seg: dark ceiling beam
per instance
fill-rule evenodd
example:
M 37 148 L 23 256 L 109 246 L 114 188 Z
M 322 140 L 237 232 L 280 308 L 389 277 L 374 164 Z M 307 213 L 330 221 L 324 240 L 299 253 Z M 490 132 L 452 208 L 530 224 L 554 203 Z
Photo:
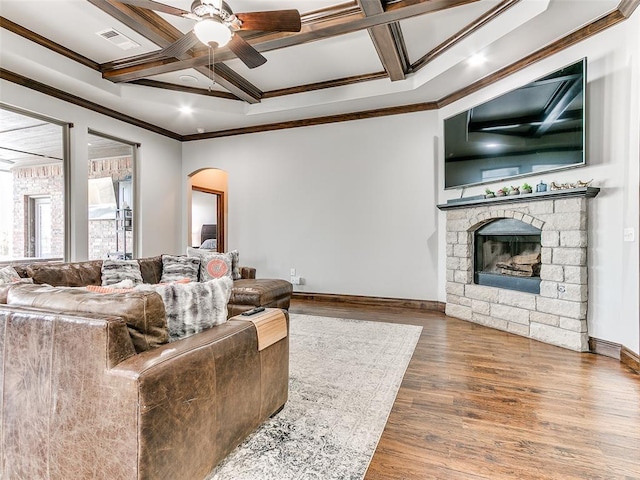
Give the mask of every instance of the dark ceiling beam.
M 348 85 L 353 85 L 359 83 L 382 79 L 388 78 L 387 73 L 383 71 L 374 73 L 358 75 L 308 84 L 268 91 L 264 92 L 263 98 L 271 98 L 319 90 L 338 87 Z
M 226 99 L 237 100 L 236 96 L 228 92 L 224 92 L 216 90 L 211 90 L 203 88 L 189 87 L 161 81 L 146 79 L 142 79 L 129 82 L 133 85 L 137 85 L 166 90 L 182 92 L 187 93 L 207 96 Z
M 408 69 L 409 63 L 399 21 L 387 24 L 374 26 L 367 30 L 375 47 L 381 62 L 391 81 L 403 80 Z M 360 7 L 365 16 L 369 17 L 384 12 L 384 8 L 380 0 L 357 0 Z
M 92 4 L 122 23 L 162 48 L 168 47 L 183 36 L 182 32 L 154 12 L 146 9 L 124 4 L 114 0 L 87 0 Z M 213 70 L 217 83 L 230 92 L 237 98 L 252 104 L 259 103 L 262 93 L 259 89 L 242 77 L 227 67 L 216 65 Z M 211 77 L 210 65 L 204 64 L 194 68 L 206 77 Z M 193 57 L 189 52 L 180 55 L 177 60 L 187 60 Z
M 327 11 L 325 16 L 308 23 L 304 16 L 301 31 L 297 33 L 274 33 L 246 38 L 257 51 L 263 52 L 302 44 L 391 23 L 406 19 L 476 2 L 480 0 L 402 0 L 389 5 L 383 13 L 365 17 L 360 10 L 336 16 Z M 137 57 L 141 63 L 136 65 L 136 57 L 131 57 L 122 61 L 124 67 L 120 67 L 120 62 L 112 62 L 108 68 L 103 64 L 103 77 L 116 82 L 126 82 L 149 76 L 208 64 L 206 51 L 198 53 L 192 58 L 187 60 L 159 59 L 149 60 L 149 55 Z M 215 53 L 217 61 L 229 60 L 236 57 L 226 46 Z
M 124 122 L 173 139 L 181 140 L 182 136 L 171 131 L 130 116 L 83 98 L 42 83 L 19 74 L 0 67 L 0 79 L 7 81 L 61 100 Z
M 436 102 L 425 102 L 423 103 L 390 107 L 386 107 L 347 114 L 339 114 L 300 120 L 295 120 L 256 126 L 252 127 L 245 127 L 201 134 L 186 135 L 182 137 L 182 141 L 188 141 L 223 137 L 293 128 L 313 126 L 379 117 L 383 116 L 404 114 L 438 109 Z
M 33 42 L 51 50 L 59 54 L 84 65 L 94 70 L 99 71 L 100 67 L 98 63 L 84 56 L 70 50 L 40 35 L 17 24 L 3 17 L 0 17 L 0 27 L 25 38 Z
M 112 0 L 87 0 L 92 4 L 104 12 L 162 48 L 166 47 L 182 36 L 182 32 L 167 22 L 154 12 L 122 3 Z
M 504 0 L 472 22 L 437 46 L 411 65 L 411 71 L 415 72 L 420 69 L 458 43 L 462 40 L 478 30 L 489 22 L 497 17 L 522 0 Z

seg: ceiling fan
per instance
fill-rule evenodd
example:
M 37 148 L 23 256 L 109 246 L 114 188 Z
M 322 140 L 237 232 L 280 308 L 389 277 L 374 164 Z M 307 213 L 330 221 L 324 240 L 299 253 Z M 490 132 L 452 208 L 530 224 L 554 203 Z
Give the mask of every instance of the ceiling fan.
M 175 42 L 162 50 L 161 55 L 168 57 L 176 57 L 188 51 L 200 42 L 212 48 L 218 48 L 227 45 L 232 52 L 251 69 L 266 63 L 266 58 L 262 55 L 236 32 L 242 31 L 297 32 L 301 29 L 300 12 L 294 9 L 242 13 L 234 14 L 229 5 L 224 0 L 196 0 L 191 4 L 191 12 L 151 0 L 118 0 L 122 3 L 195 20 L 197 21 L 193 29 Z

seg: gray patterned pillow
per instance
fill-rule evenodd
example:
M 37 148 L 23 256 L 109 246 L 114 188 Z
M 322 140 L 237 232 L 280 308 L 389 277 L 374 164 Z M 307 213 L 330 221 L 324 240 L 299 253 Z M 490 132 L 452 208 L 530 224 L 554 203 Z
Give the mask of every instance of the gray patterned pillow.
M 197 283 L 200 265 L 200 258 L 198 257 L 163 255 L 162 260 L 163 265 L 160 283 L 167 283 L 182 280 L 186 278 L 193 282 Z
M 239 251 L 237 250 L 232 250 L 232 251 L 228 253 L 231 255 L 232 259 L 232 279 L 235 280 L 241 279 L 241 276 L 239 264 Z
M 228 277 L 232 278 L 232 256 L 228 253 L 219 253 L 206 250 L 202 250 L 189 247 L 186 254 L 190 257 L 200 257 L 199 281 L 203 282 L 223 277 Z
M 101 270 L 102 280 L 102 286 L 107 286 L 121 282 L 124 280 L 131 280 L 134 285 L 143 283 L 140 267 L 137 260 L 116 260 L 104 259 Z
M 230 297 L 233 284 L 231 277 L 224 277 L 210 281 L 183 284 L 177 283 L 158 285 L 145 284 L 137 286 L 136 290 L 149 290 L 157 292 L 164 301 L 170 342 L 186 337 L 226 322 L 228 313 L 227 305 Z

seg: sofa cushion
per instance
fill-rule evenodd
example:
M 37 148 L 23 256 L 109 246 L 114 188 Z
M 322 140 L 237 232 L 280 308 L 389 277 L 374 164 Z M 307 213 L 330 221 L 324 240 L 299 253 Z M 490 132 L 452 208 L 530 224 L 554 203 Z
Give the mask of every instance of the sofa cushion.
M 137 260 L 115 260 L 107 259 L 102 262 L 101 273 L 102 286 L 107 286 L 127 280 L 131 280 L 135 284 L 143 283 L 140 266 Z
M 186 254 L 190 257 L 199 257 L 201 262 L 200 264 L 199 279 L 202 282 L 226 276 L 232 279 L 232 256 L 228 253 L 219 253 L 206 250 L 202 250 L 189 247 Z
M 205 282 L 183 283 L 176 283 L 153 285 L 143 284 L 136 287 L 136 291 L 154 291 L 158 293 L 164 302 L 169 334 L 169 341 L 174 341 L 194 334 L 223 323 L 227 321 L 227 305 L 233 285 L 232 279 L 227 276 Z
M 90 292 L 83 288 L 55 287 L 48 285 L 16 285 L 9 290 L 6 302 L 10 305 L 40 308 L 56 312 L 77 312 L 114 315 L 123 318 L 126 323 L 135 348 L 137 353 L 151 349 L 168 342 L 168 332 L 163 301 L 155 292 L 135 291 L 127 293 L 109 294 L 103 294 Z
M 14 286 L 20 284 L 33 284 L 33 280 L 30 278 L 20 278 L 19 280 L 11 283 L 0 283 L 0 304 L 7 304 L 7 298 L 9 290 Z
M 234 281 L 234 286 L 229 303 L 234 304 L 252 306 L 270 306 L 283 298 L 288 298 L 292 295 L 293 288 L 292 284 L 286 280 L 276 279 L 242 279 Z
M 162 255 L 162 274 L 160 283 L 165 283 L 188 279 L 193 282 L 197 282 L 198 280 L 200 264 L 200 257 L 175 256 L 171 255 Z
M 26 274 L 37 284 L 46 284 L 54 286 L 65 286 L 76 287 L 90 285 L 101 285 L 101 272 L 102 260 L 72 263 L 37 263 L 31 264 L 26 267 Z

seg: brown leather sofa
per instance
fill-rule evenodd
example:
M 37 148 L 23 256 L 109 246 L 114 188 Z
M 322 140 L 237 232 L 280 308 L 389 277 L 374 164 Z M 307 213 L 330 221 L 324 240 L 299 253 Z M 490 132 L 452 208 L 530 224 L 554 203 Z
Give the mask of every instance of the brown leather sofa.
M 241 279 L 235 280 L 228 306 L 229 317 L 235 316 L 247 310 L 260 306 L 284 309 L 288 310 L 293 289 L 290 282 L 279 279 L 256 279 L 256 269 L 249 267 L 240 267 Z M 22 278 L 30 277 L 37 284 L 48 284 L 54 286 L 74 286 L 101 285 L 101 260 L 70 263 L 37 263 L 26 265 L 13 265 Z M 162 256 L 155 256 L 138 259 L 140 265 L 143 281 L 152 284 L 159 283 L 162 275 Z M 5 303 L 3 291 L 0 287 L 0 303 Z
M 147 339 L 147 349 L 138 353 L 140 339 L 132 339 L 130 322 L 138 317 L 146 320 L 163 308 L 159 294 L 148 292 L 133 292 L 122 294 L 78 294 L 66 304 L 70 309 L 60 308 L 59 295 L 39 298 L 39 290 L 51 288 L 17 284 L 6 291 L 8 304 L 0 304 L 0 399 L 2 414 L 0 421 L 0 478 L 67 479 L 149 479 L 196 480 L 205 478 L 222 459 L 266 419 L 284 406 L 288 393 L 288 336 L 258 352 L 257 333 L 254 323 L 241 317 L 231 318 L 224 324 L 175 342 L 157 345 Z M 90 261 L 80 264 L 59 264 L 57 273 L 48 267 L 49 283 L 87 284 L 96 283 Z M 141 261 L 144 279 L 153 280 L 154 262 L 147 259 Z M 26 269 L 37 279 L 39 266 Z

